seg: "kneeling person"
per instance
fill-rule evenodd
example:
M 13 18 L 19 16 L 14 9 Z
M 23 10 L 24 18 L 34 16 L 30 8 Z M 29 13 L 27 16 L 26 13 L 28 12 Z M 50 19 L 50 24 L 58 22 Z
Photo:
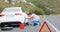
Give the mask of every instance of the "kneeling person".
M 34 26 L 38 25 L 40 18 L 39 16 L 33 13 L 29 13 L 28 16 L 29 14 L 29 18 L 31 18 L 31 20 Z

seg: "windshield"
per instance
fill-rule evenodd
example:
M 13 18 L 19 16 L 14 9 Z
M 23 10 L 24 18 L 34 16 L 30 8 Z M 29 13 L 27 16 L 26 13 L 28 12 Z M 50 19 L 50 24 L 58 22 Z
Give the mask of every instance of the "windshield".
M 19 8 L 15 9 L 17 8 L 14 9 L 9 8 L 5 9 L 4 8 L 3 12 L 13 12 L 20 11 L 20 9 Z

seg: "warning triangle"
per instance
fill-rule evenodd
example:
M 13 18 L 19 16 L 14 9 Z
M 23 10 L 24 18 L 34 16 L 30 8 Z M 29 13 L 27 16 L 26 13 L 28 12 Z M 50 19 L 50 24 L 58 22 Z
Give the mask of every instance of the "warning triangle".
M 39 32 L 51 32 L 51 31 L 46 22 L 47 21 L 45 21 L 42 26 Z

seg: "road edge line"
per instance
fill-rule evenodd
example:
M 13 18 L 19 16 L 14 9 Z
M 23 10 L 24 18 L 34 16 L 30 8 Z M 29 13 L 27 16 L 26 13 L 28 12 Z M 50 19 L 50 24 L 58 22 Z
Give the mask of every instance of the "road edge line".
M 56 32 L 60 32 L 58 29 L 47 20 L 46 21 Z

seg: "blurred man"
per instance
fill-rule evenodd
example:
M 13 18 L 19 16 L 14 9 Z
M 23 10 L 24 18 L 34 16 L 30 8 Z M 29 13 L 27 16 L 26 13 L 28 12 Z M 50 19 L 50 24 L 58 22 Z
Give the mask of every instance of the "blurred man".
M 29 13 L 28 16 L 29 14 L 29 18 L 31 18 L 31 20 L 34 26 L 38 25 L 40 18 L 39 16 L 33 13 Z

